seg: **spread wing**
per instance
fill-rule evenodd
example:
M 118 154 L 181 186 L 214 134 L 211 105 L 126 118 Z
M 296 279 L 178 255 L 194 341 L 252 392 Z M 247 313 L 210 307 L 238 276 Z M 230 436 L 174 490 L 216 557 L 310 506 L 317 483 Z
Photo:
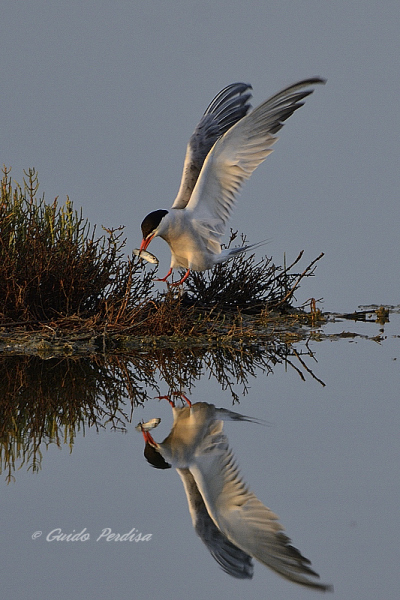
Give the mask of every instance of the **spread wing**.
M 215 97 L 206 110 L 190 139 L 187 148 L 180 187 L 172 208 L 185 208 L 189 200 L 207 155 L 216 141 L 237 122 L 246 115 L 250 107 L 248 101 L 251 97 L 251 93 L 246 93 L 252 86 L 242 83 L 235 83 L 226 87 Z
M 236 546 L 244 552 L 272 569 L 290 581 L 324 591 L 332 588 L 311 579 L 320 577 L 310 567 L 310 561 L 291 545 L 290 539 L 282 532 L 283 528 L 279 523 L 277 515 L 261 503 L 242 481 L 226 438 L 222 431 L 222 421 L 216 421 L 197 449 L 193 463 L 189 467 L 208 512 L 220 531 Z
M 193 525 L 197 534 L 203 542 L 215 560 L 226 573 L 236 578 L 243 579 L 252 579 L 254 567 L 251 557 L 230 542 L 226 537 L 216 526 L 210 517 L 208 513 L 201 495 L 198 490 L 196 483 L 189 469 L 177 469 L 184 485 Z
M 312 93 L 314 89 L 305 89 L 316 84 L 325 83 L 320 77 L 301 81 L 285 89 L 272 97 L 237 122 L 217 141 L 207 156 L 190 199 L 187 205 L 199 233 L 205 237 L 210 237 L 217 242 L 225 232 L 227 222 L 233 209 L 236 194 L 243 183 L 272 151 L 272 146 L 278 138 L 274 135 L 283 127 L 284 122 L 305 103 L 301 101 Z

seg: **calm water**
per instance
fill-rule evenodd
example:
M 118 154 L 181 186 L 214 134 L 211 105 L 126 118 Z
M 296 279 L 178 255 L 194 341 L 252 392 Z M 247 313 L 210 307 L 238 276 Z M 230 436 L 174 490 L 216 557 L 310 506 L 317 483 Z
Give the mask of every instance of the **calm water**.
M 4 358 L 2 365 L 3 394 L 10 394 L 2 419 L 12 428 L 13 418 L 18 420 L 20 440 L 3 454 L 1 551 L 2 587 L 5 597 L 40 599 L 46 597 L 71 598 L 218 598 L 310 598 L 318 594 L 285 581 L 257 562 L 252 581 L 232 579 L 221 570 L 193 531 L 182 483 L 174 470 L 153 470 L 143 458 L 143 440 L 134 427 L 140 420 L 161 417 L 161 424 L 153 432 L 156 440 L 161 442 L 171 429 L 172 417 L 169 403 L 152 398 L 186 382 L 186 391 L 193 402 L 204 401 L 269 421 L 267 428 L 251 423 L 225 423 L 225 429 L 245 480 L 261 500 L 278 514 L 295 546 L 309 559 L 323 581 L 334 585 L 336 599 L 397 598 L 399 585 L 400 535 L 398 500 L 400 495 L 399 460 L 400 316 L 394 311 L 388 323 L 338 321 L 330 323 L 307 342 L 296 343 L 284 360 L 288 349 L 281 345 L 254 350 L 254 362 L 250 353 L 192 355 L 162 352 L 147 363 L 143 355 L 126 362 L 122 358 L 107 366 L 104 362 L 44 360 L 22 357 Z M 36 447 L 31 432 L 55 434 L 59 422 L 71 423 L 64 440 L 61 428 L 58 442 Z M 151 534 L 151 541 L 106 541 L 101 532 Z M 53 530 L 91 536 L 85 541 L 45 541 Z M 130 394 L 143 402 L 131 415 Z M 43 412 L 31 408 L 40 396 Z M 12 480 L 7 486 L 6 460 Z M 10 403 L 11 389 L 15 395 L 14 404 Z M 26 460 L 20 467 L 23 448 Z

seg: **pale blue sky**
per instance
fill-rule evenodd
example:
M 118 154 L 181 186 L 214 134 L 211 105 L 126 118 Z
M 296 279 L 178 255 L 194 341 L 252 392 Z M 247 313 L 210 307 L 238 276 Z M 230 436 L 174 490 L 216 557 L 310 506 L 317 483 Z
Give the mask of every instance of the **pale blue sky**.
M 126 225 L 127 252 L 140 244 L 140 221 L 152 209 L 170 207 L 178 188 L 186 142 L 211 98 L 226 84 L 240 80 L 253 84 L 255 105 L 297 79 L 318 75 L 329 79 L 285 125 L 275 151 L 244 186 L 231 225 L 245 233 L 252 242 L 270 238 L 266 251 L 280 265 L 285 251 L 289 261 L 305 248 L 304 266 L 322 251 L 327 254 L 317 268 L 317 277 L 303 285 L 298 300 L 324 296 L 326 310 L 353 310 L 361 303 L 398 303 L 400 295 L 398 268 L 400 257 L 398 226 L 400 220 L 398 151 L 399 121 L 397 108 L 400 91 L 398 40 L 400 9 L 398 0 L 354 2 L 289 1 L 283 2 L 250 1 L 246 3 L 233 1 L 109 2 L 39 2 L 3 2 L 0 26 L 2 51 L 0 60 L 2 87 L 0 107 L 1 163 L 12 167 L 13 178 L 22 181 L 22 168 L 36 167 L 47 199 L 70 197 L 94 224 L 110 226 Z M 161 258 L 160 273 L 169 267 L 169 249 L 162 240 L 154 241 L 151 250 Z
M 400 302 L 399 183 L 399 52 L 400 6 L 398 1 L 229 1 L 26 1 L 3 0 L 0 18 L 1 132 L 0 163 L 12 167 L 12 177 L 21 183 L 24 168 L 36 166 L 47 200 L 68 195 L 94 225 L 126 226 L 127 252 L 140 244 L 140 221 L 150 210 L 170 207 L 178 188 L 187 140 L 212 97 L 224 86 L 240 79 L 254 86 L 254 106 L 295 80 L 317 75 L 329 79 L 286 124 L 274 152 L 245 185 L 231 223 L 252 241 L 272 239 L 266 249 L 278 264 L 305 249 L 304 266 L 323 251 L 315 278 L 304 283 L 297 298 L 325 297 L 324 310 L 352 311 L 360 304 Z M 230 424 L 228 434 L 245 479 L 264 502 L 278 513 L 294 543 L 310 559 L 324 581 L 335 584 L 335 600 L 369 600 L 395 598 L 398 591 L 398 538 L 399 324 L 394 314 L 379 344 L 380 325 L 339 323 L 328 327 L 376 335 L 376 341 L 359 338 L 309 344 L 315 355 L 304 360 L 327 385 L 323 388 L 308 375 L 303 383 L 294 371 L 277 365 L 273 376 L 258 375 L 238 410 L 272 423 L 262 432 L 251 424 Z M 16 484 L 2 487 L 3 522 L 0 549 L 3 568 L 2 587 L 9 598 L 109 598 L 259 598 L 316 599 L 315 592 L 294 587 L 256 564 L 254 582 L 237 582 L 220 572 L 193 533 L 182 486 L 176 473 L 151 470 L 142 456 L 142 441 L 132 426 L 126 435 L 88 430 L 85 438 L 78 436 L 71 456 L 67 446 L 44 451 L 43 471 L 37 475 L 18 470 Z M 105 526 L 121 531 L 134 526 L 155 536 L 148 546 L 53 545 L 30 537 L 34 531 L 61 527 L 68 531 L 81 526 L 94 534 Z M 232 397 L 205 374 L 191 398 L 229 408 Z M 155 439 L 162 439 L 171 424 L 170 406 L 154 401 L 134 413 L 134 426 L 140 418 L 163 417 Z M 149 247 L 161 260 L 162 276 L 169 266 L 169 249 L 161 239 Z

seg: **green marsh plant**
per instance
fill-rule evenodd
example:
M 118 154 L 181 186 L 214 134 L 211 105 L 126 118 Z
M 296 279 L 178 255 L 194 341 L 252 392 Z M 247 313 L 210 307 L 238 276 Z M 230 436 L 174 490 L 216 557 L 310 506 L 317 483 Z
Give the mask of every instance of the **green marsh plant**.
M 0 323 L 50 321 L 75 315 L 87 319 L 94 316 L 101 321 L 117 322 L 125 319 L 150 292 L 152 285 L 152 273 L 144 270 L 140 260 L 124 258 L 122 252 L 125 242 L 122 238 L 122 229 L 104 229 L 103 235 L 97 237 L 96 232 L 68 198 L 64 204 L 59 204 L 57 197 L 51 204 L 46 203 L 44 197 L 38 197 L 38 174 L 33 168 L 25 172 L 24 185 L 12 184 L 9 169 L 3 168 L 0 207 Z

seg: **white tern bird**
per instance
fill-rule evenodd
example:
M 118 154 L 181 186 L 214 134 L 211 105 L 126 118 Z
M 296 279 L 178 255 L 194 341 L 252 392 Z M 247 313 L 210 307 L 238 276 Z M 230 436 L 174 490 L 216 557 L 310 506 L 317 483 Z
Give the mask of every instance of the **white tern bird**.
M 253 574 L 252 557 L 290 581 L 322 591 L 331 591 L 333 587 L 311 579 L 320 577 L 310 567 L 310 561 L 291 545 L 291 540 L 282 532 L 283 528 L 278 521 L 278 517 L 255 496 L 241 479 L 226 436 L 223 432 L 223 420 L 262 422 L 204 402 L 200 402 L 181 408 L 173 407 L 173 426 L 171 432 L 162 443 L 155 442 L 146 424 L 140 426 L 146 443 L 144 454 L 149 463 L 159 469 L 176 468 L 183 482 L 195 530 L 219 564 L 229 574 L 238 578 L 251 578 Z
M 311 86 L 325 83 L 324 79 L 317 77 L 297 82 L 272 97 L 249 113 L 250 85 L 242 83 L 234 83 L 223 89 L 213 100 L 206 110 L 188 143 L 180 187 L 176 198 L 170 210 L 161 209 L 149 213 L 141 223 L 143 237 L 139 251 L 145 251 L 153 238 L 159 236 L 167 242 L 171 251 L 170 269 L 165 277 L 157 280 L 165 282 L 175 268 L 187 269 L 185 275 L 172 285 L 180 285 L 186 280 L 191 270 L 202 271 L 212 268 L 216 264 L 227 260 L 238 254 L 254 248 L 260 244 L 251 244 L 240 247 L 221 250 L 220 241 L 225 232 L 235 201 L 236 194 L 243 183 L 272 151 L 272 146 L 278 139 L 275 135 L 283 126 L 285 120 L 304 104 L 302 100 L 314 91 Z

